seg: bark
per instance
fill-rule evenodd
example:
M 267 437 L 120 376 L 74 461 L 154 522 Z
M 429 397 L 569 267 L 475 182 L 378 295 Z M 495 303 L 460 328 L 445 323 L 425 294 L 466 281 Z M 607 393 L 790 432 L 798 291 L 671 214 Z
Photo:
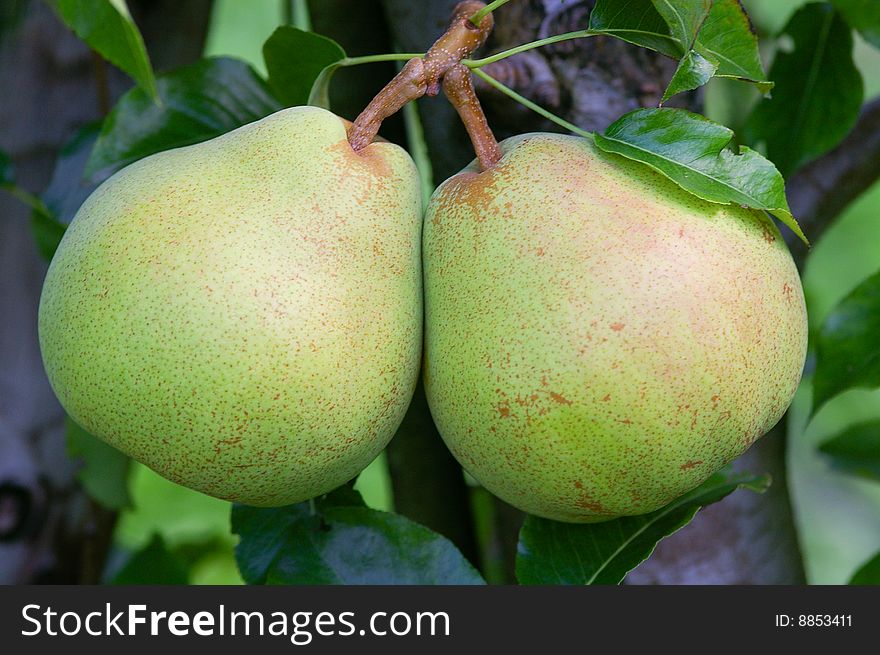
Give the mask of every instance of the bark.
M 659 544 L 654 556 L 628 577 L 630 583 L 798 583 L 805 579 L 784 479 L 784 429 L 780 425 L 737 462 L 737 467 L 774 474 L 773 490 L 762 497 L 744 490 L 734 493 L 724 501 L 702 511 L 689 526 Z M 559 44 L 494 64 L 486 70 L 527 97 L 583 128 L 599 132 L 620 115 L 637 107 L 656 105 L 675 66 L 671 60 L 610 38 L 598 37 Z M 585 28 L 593 1 L 521 0 L 507 4 L 496 12 L 496 31 L 482 52 L 490 53 L 554 34 Z M 473 159 L 473 152 L 453 109 L 442 99 L 419 101 L 437 181 L 448 178 Z M 442 30 L 456 0 L 435 0 L 415 4 L 406 0 L 384 0 L 392 31 L 402 51 L 424 51 Z M 479 90 L 490 122 L 499 138 L 530 131 L 559 131 L 553 125 L 493 91 Z M 698 92 L 679 96 L 667 104 L 699 110 L 702 98 Z M 510 530 L 510 510 L 505 510 L 506 555 L 510 564 L 515 555 L 515 530 Z
M 35 249 L 28 224 L 28 210 L 6 194 L 0 193 L 0 380 L 0 583 L 98 581 L 112 530 L 113 515 L 92 505 L 75 482 L 76 465 L 65 455 L 64 416 L 43 373 L 37 340 L 36 317 L 40 289 L 46 266 Z M 33 0 L 25 7 L 21 21 L 4 31 L 0 45 L 0 86 L 5 100 L 0 104 L 0 148 L 10 154 L 16 166 L 18 183 L 36 193 L 47 186 L 59 148 L 84 124 L 102 117 L 105 92 L 96 85 L 96 71 L 106 76 L 106 100 L 117 98 L 131 83 L 113 67 L 97 67 L 91 52 L 66 29 L 43 2 Z M 210 4 L 207 0 L 184 3 L 141 0 L 128 3 L 134 17 L 143 29 L 145 40 L 159 69 L 195 60 L 201 53 Z

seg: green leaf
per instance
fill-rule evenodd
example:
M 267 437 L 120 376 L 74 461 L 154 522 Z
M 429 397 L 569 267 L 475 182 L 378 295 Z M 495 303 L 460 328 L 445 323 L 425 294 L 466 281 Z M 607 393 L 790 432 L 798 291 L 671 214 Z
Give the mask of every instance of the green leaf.
M 320 517 L 314 516 L 298 522 L 288 537 L 289 548 L 274 563 L 266 580 L 271 584 L 484 584 L 479 575 L 448 539 L 400 515 L 360 507 L 332 507 L 324 510 Z
M 691 50 L 680 60 L 679 64 L 662 97 L 661 102 L 665 102 L 671 97 L 679 93 L 698 88 L 708 82 L 714 75 L 717 67 L 714 63 L 706 59 L 701 55 Z
M 93 123 L 82 128 L 62 149 L 56 162 L 49 185 L 43 193 L 39 204 L 32 205 L 31 228 L 38 250 L 43 258 L 50 261 L 54 255 L 68 225 L 81 205 L 94 189 L 96 185 L 85 182 L 82 173 L 100 129 L 100 123 Z
M 731 78 L 754 83 L 762 94 L 766 94 L 775 85 L 768 81 L 761 62 L 757 37 L 752 27 L 748 16 L 739 0 L 714 0 L 711 11 L 701 27 L 695 48 L 701 55 L 717 65 L 716 77 Z
M 233 533 L 240 535 L 241 539 L 235 550 L 236 560 L 243 579 L 249 584 L 264 584 L 270 569 L 288 543 L 288 536 L 292 533 L 297 522 L 308 519 L 308 505 L 304 503 L 276 508 L 258 508 L 237 504 L 233 505 L 231 515 L 231 528 Z
M 126 455 L 87 432 L 68 417 L 66 434 L 68 454 L 73 458 L 81 458 L 84 463 L 77 476 L 89 496 L 106 509 L 119 510 L 132 506 L 129 491 L 129 474 L 131 461 Z
M 859 568 L 848 583 L 850 585 L 880 585 L 880 550 L 873 557 Z
M 661 108 L 636 110 L 625 115 L 609 126 L 604 135 L 596 135 L 596 143 L 602 149 L 645 163 L 672 180 L 691 193 L 705 200 L 722 204 L 735 204 L 767 211 L 783 222 L 803 241 L 807 240 L 788 207 L 783 178 L 770 161 L 748 147 L 733 147 L 734 134 L 731 130 L 700 115 L 680 109 Z
M 880 49 L 880 3 L 876 0 L 831 0 L 832 3 L 844 17 L 851 27 L 859 31 L 866 41 Z
M 367 507 L 361 493 L 354 488 L 355 479 L 349 483 L 341 486 L 327 494 L 315 500 L 316 509 L 320 511 L 332 507 Z
M 28 0 L 4 0 L 0 5 L 0 42 L 2 42 L 5 36 L 15 27 L 19 24 L 28 4 Z
M 725 469 L 714 474 L 700 486 L 657 511 L 641 516 L 624 517 L 611 521 L 589 524 L 574 524 L 557 522 L 532 516 L 527 517 L 520 534 L 516 563 L 516 575 L 521 584 L 611 585 L 620 583 L 629 572 L 650 556 L 659 541 L 687 525 L 701 507 L 719 501 L 740 487 L 763 493 L 769 485 L 769 477 L 743 473 L 735 473 Z
M 156 106 L 141 89 L 133 89 L 123 96 L 105 121 L 86 168 L 86 176 L 107 175 L 134 161 L 157 152 L 208 140 L 277 111 L 280 107 L 263 80 L 245 63 L 227 58 L 211 58 L 158 77 L 158 89 L 164 105 Z
M 841 433 L 819 445 L 819 450 L 830 458 L 835 467 L 855 475 L 875 480 L 880 482 L 880 420 L 853 425 Z
M 53 215 L 64 225 L 69 224 L 81 205 L 95 189 L 97 185 L 84 179 L 86 165 L 102 127 L 101 122 L 94 122 L 83 127 L 64 145 L 57 158 L 49 184 L 41 195 L 42 200 Z
M 794 48 L 791 52 L 779 51 L 769 74 L 776 84 L 772 97 L 759 103 L 746 122 L 746 136 L 751 143 L 765 143 L 767 155 L 785 176 L 836 146 L 850 131 L 858 117 L 863 99 L 863 81 L 852 57 L 853 41 L 851 30 L 839 14 L 826 3 L 807 4 L 793 16 L 782 32 L 793 40 Z
M 307 104 L 329 110 L 330 106 L 329 90 L 331 81 L 334 74 L 341 66 L 341 62 L 336 62 L 325 67 L 320 73 L 314 83 L 310 92 Z
M 263 45 L 263 54 L 269 77 L 269 83 L 276 96 L 287 106 L 303 105 L 308 103 L 311 91 L 316 81 L 327 67 L 345 59 L 346 53 L 335 41 L 311 32 L 307 32 L 285 24 L 277 29 Z
M 235 505 L 232 516 L 233 531 L 242 537 L 235 554 L 243 578 L 251 584 L 483 584 L 483 580 L 450 541 L 430 530 L 399 515 L 370 509 L 360 505 L 346 505 L 352 492 L 344 488 L 316 502 L 313 514 L 308 502 L 281 508 L 264 509 Z
M 707 17 L 712 4 L 712 0 L 651 0 L 655 8 L 664 20 L 669 28 L 670 35 L 678 42 L 681 54 L 689 52 L 694 46 L 699 31 Z
M 43 259 L 47 261 L 51 261 L 63 237 L 67 226 L 56 219 L 54 215 L 47 212 L 34 209 L 31 214 L 30 226 L 32 235 L 34 239 L 37 249 Z
M 880 286 L 880 273 L 876 273 L 860 284 L 833 309 L 820 329 L 816 342 L 816 366 L 813 383 L 813 413 L 817 412 L 829 399 L 851 388 L 880 388 Z
M 155 77 L 141 34 L 131 18 L 125 0 L 50 0 L 59 16 L 83 41 L 109 61 L 132 77 L 141 89 L 155 101 L 159 99 Z
M 678 60 L 685 52 L 671 35 L 668 24 L 657 11 L 651 0 L 598 0 L 590 15 L 589 29 L 595 32 L 609 35 L 633 44 L 654 50 Z
M 757 38 L 753 31 L 748 17 L 738 0 L 714 0 L 706 15 L 707 3 L 703 0 L 598 0 L 590 18 L 590 29 L 596 32 L 613 36 L 634 44 L 654 50 L 678 60 L 690 57 L 691 61 L 680 65 L 676 76 L 680 78 L 664 97 L 668 98 L 676 93 L 696 87 L 688 85 L 704 79 L 710 63 L 715 67 L 714 76 L 737 79 L 755 83 L 763 94 L 774 86 L 767 80 L 760 60 Z M 705 61 L 696 60 L 690 53 L 691 49 Z
M 184 564 L 180 559 L 170 552 L 162 537 L 156 534 L 146 546 L 133 554 L 120 571 L 110 580 L 109 584 L 116 585 L 184 585 L 188 583 L 188 573 Z
M 4 190 L 31 209 L 31 227 L 38 251 L 47 261 L 51 259 L 64 233 L 66 226 L 60 223 L 52 212 L 41 199 L 16 185 L 14 178 L 14 170 L 11 161 L 6 153 L 0 151 L 0 190 Z
M 14 185 L 14 168 L 8 155 L 4 152 L 0 150 L 0 188 L 6 188 Z
M 716 77 L 726 77 L 754 83 L 762 94 L 773 88 L 773 82 L 768 82 L 758 49 L 758 40 L 748 16 L 738 0 L 715 0 L 697 38 L 696 51 L 717 65 Z
M 264 584 L 270 568 L 287 544 L 286 539 L 298 521 L 307 519 L 311 514 L 311 505 L 307 502 L 294 505 L 276 508 L 258 508 L 237 504 L 232 505 L 231 518 L 231 530 L 242 537 L 236 549 L 236 559 L 243 579 L 249 584 Z M 363 507 L 364 503 L 359 493 L 353 489 L 351 485 L 344 485 L 316 501 L 315 509 L 334 506 L 344 506 Z

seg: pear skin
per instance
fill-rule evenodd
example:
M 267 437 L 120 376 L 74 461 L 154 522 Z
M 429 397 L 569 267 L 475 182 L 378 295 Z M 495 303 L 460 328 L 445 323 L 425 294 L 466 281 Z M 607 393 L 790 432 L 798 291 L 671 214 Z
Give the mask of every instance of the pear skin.
M 701 483 L 713 472 L 738 456 L 778 421 L 788 407 L 801 377 L 807 346 L 807 321 L 802 286 L 790 254 L 774 223 L 763 212 L 701 201 L 647 166 L 599 150 L 591 139 L 532 133 L 502 142 L 502 162 L 484 173 L 472 165 L 437 189 L 427 210 L 423 240 L 426 316 L 425 382 L 430 408 L 442 437 L 461 464 L 492 493 L 530 514 L 566 522 L 593 522 L 654 511 Z
M 82 206 L 66 233 L 51 264 L 43 290 L 39 315 L 40 344 L 49 379 L 64 408 L 82 427 L 175 482 L 217 497 L 257 506 L 278 506 L 318 496 L 352 479 L 382 451 L 404 416 L 419 372 L 422 322 L 420 254 L 421 205 L 416 168 L 403 149 L 388 143 L 374 143 L 356 154 L 348 144 L 343 120 L 320 108 L 300 107 L 285 110 L 207 142 L 156 154 L 130 165 L 105 182 Z

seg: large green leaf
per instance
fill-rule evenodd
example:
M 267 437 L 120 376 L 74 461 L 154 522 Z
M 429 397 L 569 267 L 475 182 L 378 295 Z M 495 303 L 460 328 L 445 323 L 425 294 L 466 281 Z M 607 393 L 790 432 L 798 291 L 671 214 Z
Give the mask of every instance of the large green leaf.
M 359 507 L 332 507 L 324 510 L 319 518 L 314 516 L 298 522 L 288 538 L 289 550 L 276 560 L 267 577 L 270 584 L 483 584 L 483 579 L 447 539 L 400 515 Z
M 880 420 L 857 424 L 848 428 L 840 434 L 820 444 L 819 450 L 830 457 L 836 467 L 847 472 L 874 480 L 880 481 Z
M 67 452 L 73 459 L 82 459 L 82 466 L 76 475 L 90 497 L 107 509 L 118 510 L 129 507 L 131 503 L 129 492 L 129 476 L 131 460 L 123 453 L 90 434 L 69 418 L 67 424 Z
M 242 578 L 249 584 L 264 584 L 271 568 L 288 544 L 288 538 L 299 521 L 308 519 L 309 509 L 307 504 L 301 503 L 296 505 L 274 508 L 257 508 L 236 504 L 232 506 L 231 521 L 231 529 L 234 534 L 238 534 L 241 538 L 235 552 L 237 561 Z
M 697 36 L 710 11 L 712 4 L 712 0 L 651 0 L 655 8 L 667 24 L 669 32 L 673 39 L 677 41 L 682 54 L 688 52 L 694 47 Z
M 860 284 L 831 311 L 820 330 L 816 342 L 816 365 L 813 384 L 813 414 L 831 398 L 851 388 L 880 388 L 880 295 L 880 273 L 876 273 Z
M 695 48 L 697 52 L 717 65 L 715 76 L 738 79 L 754 83 L 762 93 L 767 93 L 773 86 L 773 82 L 768 81 L 761 62 L 757 37 L 753 30 L 749 19 L 739 0 L 714 0 L 712 8 L 700 31 Z
M 237 504 L 232 505 L 231 518 L 231 528 L 233 533 L 242 536 L 236 550 L 236 559 L 243 579 L 249 584 L 264 584 L 270 569 L 289 544 L 288 539 L 298 522 L 308 518 L 324 508 L 336 506 L 364 507 L 364 501 L 358 492 L 350 485 L 343 486 L 312 502 L 305 502 L 293 505 L 275 508 L 258 508 Z
M 849 582 L 850 585 L 871 585 L 873 586 L 880 585 L 880 550 L 875 555 L 857 570 Z
M 675 59 L 682 57 L 685 52 L 672 35 L 666 22 L 657 10 L 651 0 L 597 0 L 594 8 L 591 13 L 589 27 L 592 31 L 609 35 L 636 45 L 654 50 Z
M 188 574 L 184 562 L 169 550 L 163 538 L 159 535 L 154 535 L 151 541 L 140 550 L 134 553 L 119 572 L 110 580 L 110 584 L 115 585 L 184 585 L 188 583 Z
M 154 153 L 207 140 L 264 117 L 281 108 L 264 81 L 246 63 L 228 58 L 211 58 L 158 77 L 158 90 L 163 102 L 162 106 L 155 105 L 141 89 L 133 89 L 124 95 L 105 121 L 86 168 L 86 175 L 109 174 L 134 161 Z
M 870 43 L 876 47 L 880 48 L 880 2 L 876 0 L 831 0 L 832 4 L 839 10 L 851 27 L 859 31 L 862 36 Z
M 101 122 L 94 122 L 83 127 L 67 142 L 58 155 L 49 184 L 40 196 L 47 207 L 58 219 L 63 224 L 68 224 L 84 201 L 94 190 L 96 185 L 85 179 L 85 168 L 102 127 Z
M 597 33 L 607 34 L 637 45 L 655 50 L 679 61 L 679 68 L 664 95 L 664 100 L 675 94 L 704 84 L 712 75 L 743 80 L 756 84 L 762 93 L 766 93 L 773 85 L 766 79 L 760 59 L 757 40 L 748 17 L 738 0 L 714 0 L 709 8 L 705 0 L 598 0 L 590 18 L 590 29 Z
M 158 97 L 155 76 L 141 34 L 132 19 L 126 4 L 125 0 L 50 0 L 61 19 L 83 40 L 106 59 L 131 76 L 154 102 Z
M 285 25 L 277 28 L 263 46 L 263 54 L 269 77 L 269 83 L 276 96 L 287 106 L 303 105 L 308 103 L 311 90 L 316 80 L 326 68 L 344 59 L 347 54 L 335 41 L 311 32 L 307 32 L 294 27 Z
M 779 51 L 769 74 L 776 84 L 772 97 L 761 101 L 747 120 L 745 134 L 750 143 L 765 143 L 767 155 L 785 176 L 834 147 L 848 134 L 857 119 L 863 100 L 863 82 L 852 56 L 853 42 L 851 30 L 839 13 L 826 3 L 813 3 L 805 6 L 793 16 L 782 32 L 793 40 L 791 52 Z
M 806 242 L 806 238 L 792 215 L 787 203 L 783 179 L 771 162 L 749 148 L 733 146 L 734 134 L 731 130 L 704 117 L 681 109 L 638 109 L 620 118 L 607 129 L 604 135 L 596 135 L 596 143 L 601 148 L 647 164 L 672 180 L 691 193 L 705 200 L 722 204 L 736 204 L 767 211 L 775 216 Z
M 659 541 L 687 525 L 701 507 L 719 501 L 740 487 L 763 493 L 769 485 L 769 477 L 723 471 L 714 474 L 700 486 L 661 509 L 646 515 L 620 518 L 612 521 L 590 524 L 574 524 L 557 522 L 532 516 L 527 517 L 520 534 L 516 564 L 516 575 L 521 584 L 611 585 L 620 583 L 628 572 L 650 556 Z
M 235 554 L 243 577 L 250 584 L 483 584 L 482 578 L 447 539 L 416 523 L 396 514 L 369 509 L 358 503 L 359 497 L 351 497 L 352 492 L 344 488 L 312 504 L 306 503 L 281 508 L 263 509 L 237 505 L 233 507 L 232 528 L 242 537 Z

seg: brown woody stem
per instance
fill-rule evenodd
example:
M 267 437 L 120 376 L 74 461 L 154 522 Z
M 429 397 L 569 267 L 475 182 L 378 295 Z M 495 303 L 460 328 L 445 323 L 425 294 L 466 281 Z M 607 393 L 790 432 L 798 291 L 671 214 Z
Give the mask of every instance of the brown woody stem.
M 415 58 L 408 61 L 398 74 L 378 93 L 352 124 L 348 133 L 349 142 L 355 151 L 359 151 L 371 143 L 378 133 L 383 120 L 397 112 L 410 101 L 423 96 L 427 88 L 425 80 L 424 63 L 422 59 Z
M 451 103 L 458 113 L 465 127 L 472 142 L 481 170 L 485 171 L 493 167 L 502 157 L 501 149 L 489 125 L 475 92 L 470 69 L 459 63 L 449 69 L 443 77 L 443 90 Z
M 384 87 L 357 118 L 348 131 L 349 142 L 355 151 L 359 151 L 371 143 L 376 136 L 383 120 L 398 111 L 409 102 L 425 95 L 436 95 L 439 91 L 443 77 L 450 69 L 469 56 L 485 42 L 494 25 L 492 14 L 484 17 L 479 26 L 472 24 L 470 17 L 485 7 L 486 3 L 476 0 L 465 0 L 457 5 L 449 28 L 434 44 L 424 57 L 410 60 L 396 77 Z

